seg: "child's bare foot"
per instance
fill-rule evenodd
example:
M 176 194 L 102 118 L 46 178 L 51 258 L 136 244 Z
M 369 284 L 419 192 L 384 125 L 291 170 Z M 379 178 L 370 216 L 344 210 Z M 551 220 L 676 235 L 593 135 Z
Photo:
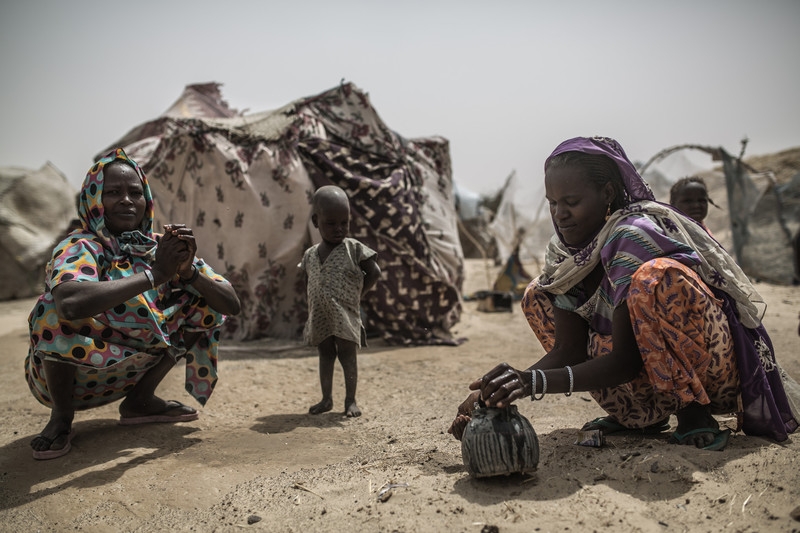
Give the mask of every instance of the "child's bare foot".
M 333 407 L 333 403 L 332 399 L 323 399 L 322 401 L 314 405 L 309 408 L 309 414 L 320 414 L 326 412 L 331 411 Z
M 361 411 L 354 400 L 345 400 L 345 415 L 348 417 L 358 417 L 362 415 Z

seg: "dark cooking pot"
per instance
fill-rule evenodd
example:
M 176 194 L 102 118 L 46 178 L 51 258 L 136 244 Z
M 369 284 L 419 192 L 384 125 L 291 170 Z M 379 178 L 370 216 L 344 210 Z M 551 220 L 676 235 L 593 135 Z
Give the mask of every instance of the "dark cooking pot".
M 470 474 L 475 477 L 485 477 L 518 473 L 527 473 L 535 471 L 539 458 L 538 438 L 529 420 L 519 413 L 515 404 L 502 408 L 490 408 L 480 405 L 473 410 L 470 421 L 467 425 L 461 440 L 462 459 Z

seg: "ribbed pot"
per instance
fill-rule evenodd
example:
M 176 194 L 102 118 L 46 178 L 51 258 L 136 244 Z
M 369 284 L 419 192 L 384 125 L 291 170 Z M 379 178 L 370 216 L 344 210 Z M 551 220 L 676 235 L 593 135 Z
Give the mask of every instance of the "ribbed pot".
M 534 472 L 538 464 L 539 456 L 538 438 L 528 419 L 518 413 L 517 405 L 513 405 L 503 408 L 493 408 L 479 407 L 473 410 L 471 420 L 465 429 L 461 442 L 462 459 L 469 473 L 475 477 L 484 477 Z

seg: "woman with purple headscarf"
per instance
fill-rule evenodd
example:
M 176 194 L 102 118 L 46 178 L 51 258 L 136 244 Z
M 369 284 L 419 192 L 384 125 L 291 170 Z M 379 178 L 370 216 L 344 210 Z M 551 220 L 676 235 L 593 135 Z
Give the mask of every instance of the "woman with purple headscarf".
M 548 246 L 542 274 L 531 282 L 521 303 L 527 319 L 547 354 L 527 370 L 518 370 L 503 363 L 469 385 L 473 392 L 461 406 L 449 432 L 460 439 L 475 403 L 481 400 L 488 406 L 503 407 L 525 396 L 537 401 L 552 393 L 589 392 L 607 415 L 588 422 L 583 430 L 601 430 L 606 434 L 623 431 L 657 434 L 669 430 L 671 414 L 678 419 L 670 441 L 716 451 L 726 447 L 731 430 L 722 430 L 713 415 L 735 414 L 745 434 L 766 436 L 782 442 L 799 424 L 786 398 L 770 340 L 760 321 L 767 306 L 736 263 L 703 227 L 668 206 L 655 202 L 652 192 L 614 139 L 577 137 L 561 143 L 545 162 L 545 191 L 555 232 Z
M 144 172 L 119 148 L 96 162 L 87 174 L 80 193 L 78 209 L 81 225 L 57 245 L 47 266 L 45 290 L 29 316 L 30 346 L 25 363 L 26 380 L 35 398 L 51 410 L 48 423 L 31 442 L 34 459 L 54 459 L 70 452 L 74 412 L 120 400 L 120 424 L 129 425 L 158 422 L 174 423 L 195 420 L 198 416 L 196 409 L 174 400 L 165 401 L 155 395 L 156 388 L 179 359 L 186 359 L 186 390 L 204 406 L 216 383 L 217 349 L 224 316 L 238 314 L 241 305 L 231 284 L 195 255 L 197 246 L 192 230 L 181 223 L 165 225 L 163 235 L 153 233 L 153 198 Z

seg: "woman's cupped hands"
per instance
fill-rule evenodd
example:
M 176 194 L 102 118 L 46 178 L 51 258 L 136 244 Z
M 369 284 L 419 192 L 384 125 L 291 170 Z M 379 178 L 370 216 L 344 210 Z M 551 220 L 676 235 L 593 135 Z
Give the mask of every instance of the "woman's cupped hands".
M 173 277 L 176 273 L 180 276 L 186 278 L 191 277 L 193 260 L 196 254 L 197 246 L 192 230 L 184 224 L 166 224 L 164 228 L 164 233 L 161 237 L 157 248 L 155 262 L 152 268 L 165 275 L 167 279 Z
M 495 367 L 481 378 L 472 382 L 469 387 L 473 392 L 459 405 L 456 417 L 448 430 L 455 438 L 460 440 L 475 407 L 481 402 L 488 407 L 506 407 L 516 400 L 527 396 L 530 390 L 531 381 L 526 372 L 520 371 L 505 363 L 501 363 Z

